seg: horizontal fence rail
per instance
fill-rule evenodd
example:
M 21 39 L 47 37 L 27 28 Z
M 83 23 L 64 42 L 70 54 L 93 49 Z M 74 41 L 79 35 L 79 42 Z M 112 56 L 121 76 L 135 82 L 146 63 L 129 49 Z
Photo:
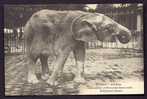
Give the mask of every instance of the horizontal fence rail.
M 134 32 L 136 31 L 132 32 L 132 38 L 130 42 L 126 44 L 122 44 L 119 42 L 104 42 L 98 41 L 98 40 L 93 42 L 89 42 L 86 44 L 85 44 L 87 49 L 96 49 L 100 48 L 113 49 L 131 49 L 143 51 L 143 33 L 141 32 Z M 4 38 L 4 44 L 5 54 L 24 54 L 26 51 L 25 43 L 23 38 L 21 39 L 20 39 L 12 33 L 5 33 Z

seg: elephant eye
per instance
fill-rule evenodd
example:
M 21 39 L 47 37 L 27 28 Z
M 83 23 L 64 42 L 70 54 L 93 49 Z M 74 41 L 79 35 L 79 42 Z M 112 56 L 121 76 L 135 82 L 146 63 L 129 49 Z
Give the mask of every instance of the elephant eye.
M 107 28 L 103 31 L 105 32 L 108 32 L 109 30 Z

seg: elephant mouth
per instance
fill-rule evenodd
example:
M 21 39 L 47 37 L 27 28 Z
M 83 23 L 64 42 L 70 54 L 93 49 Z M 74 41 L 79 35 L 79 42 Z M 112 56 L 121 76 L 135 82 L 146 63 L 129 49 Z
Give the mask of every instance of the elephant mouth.
M 95 34 L 97 38 L 97 40 L 99 40 L 103 42 L 117 42 L 117 38 L 118 40 L 117 36 L 118 34 L 117 33 L 113 33 L 110 35 L 111 34 L 107 35 L 101 35 L 103 34 L 98 35 L 95 31 Z
M 112 35 L 111 40 L 110 38 L 110 42 L 116 42 L 117 40 L 117 35 Z
M 112 42 L 112 43 L 117 41 L 117 36 L 116 35 L 112 35 L 112 36 L 107 37 L 102 41 L 105 42 Z

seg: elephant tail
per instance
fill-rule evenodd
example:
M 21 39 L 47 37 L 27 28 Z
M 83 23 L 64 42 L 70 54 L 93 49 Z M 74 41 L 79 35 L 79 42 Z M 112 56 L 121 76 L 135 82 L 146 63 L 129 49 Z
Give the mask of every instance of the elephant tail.
M 33 39 L 34 31 L 32 27 L 30 22 L 28 21 L 25 26 L 24 29 L 24 35 L 25 43 L 27 46 L 30 45 Z

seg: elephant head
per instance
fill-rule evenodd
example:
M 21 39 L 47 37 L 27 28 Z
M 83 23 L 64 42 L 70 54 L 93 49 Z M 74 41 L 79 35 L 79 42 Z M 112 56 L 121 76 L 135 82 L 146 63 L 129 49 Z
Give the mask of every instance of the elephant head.
M 98 39 L 97 40 L 105 42 L 105 41 L 108 42 L 114 42 L 118 40 L 119 42 L 124 44 L 129 42 L 131 39 L 131 32 L 125 27 L 116 22 L 107 16 L 106 16 L 102 14 L 97 13 L 93 15 L 86 16 L 80 19 L 75 26 L 75 29 L 76 33 L 75 31 L 76 37 L 74 37 L 78 40 L 84 41 L 86 42 L 94 40 Z

